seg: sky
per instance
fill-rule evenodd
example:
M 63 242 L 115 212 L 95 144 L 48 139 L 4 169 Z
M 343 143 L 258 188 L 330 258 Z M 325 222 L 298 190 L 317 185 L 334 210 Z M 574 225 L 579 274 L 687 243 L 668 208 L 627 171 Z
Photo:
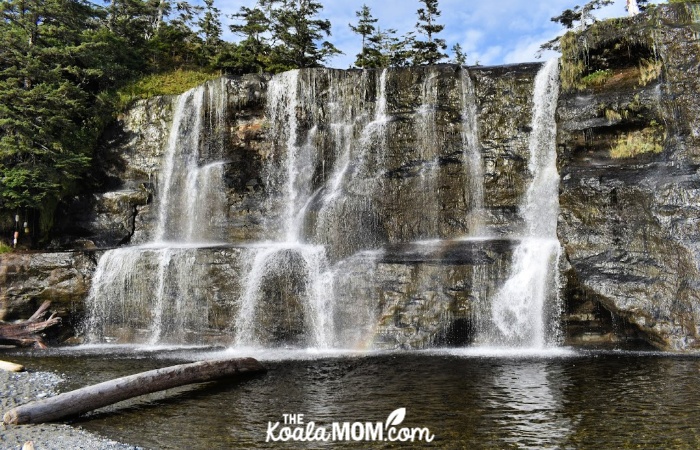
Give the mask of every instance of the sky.
M 563 33 L 563 28 L 549 19 L 567 9 L 584 3 L 588 0 L 440 0 L 438 4 L 441 14 L 438 23 L 445 26 L 444 30 L 437 36 L 446 40 L 449 49 L 458 42 L 467 56 L 467 64 L 496 65 L 537 61 L 536 54 L 541 44 Z M 383 29 L 395 28 L 399 37 L 415 29 L 417 18 L 416 10 L 424 5 L 417 0 L 317 0 L 324 6 L 319 18 L 331 20 L 333 34 L 327 39 L 345 54 L 326 61 L 326 66 L 343 69 L 351 67 L 361 46 L 360 36 L 353 33 L 347 24 L 357 24 L 356 12 L 365 4 L 371 9 L 373 16 L 379 20 L 377 24 Z M 227 15 L 237 12 L 241 6 L 254 7 L 256 0 L 217 0 L 214 5 Z M 626 16 L 626 0 L 617 0 L 611 5 L 595 12 L 596 17 L 603 18 Z M 237 41 L 238 37 L 226 31 L 224 40 Z M 545 53 L 541 59 L 545 60 L 557 55 L 554 53 Z M 230 20 L 224 19 L 225 29 L 227 24 Z

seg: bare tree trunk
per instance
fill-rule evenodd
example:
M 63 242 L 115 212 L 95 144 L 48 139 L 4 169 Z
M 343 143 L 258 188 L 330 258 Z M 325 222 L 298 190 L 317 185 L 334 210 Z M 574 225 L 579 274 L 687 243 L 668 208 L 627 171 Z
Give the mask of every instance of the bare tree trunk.
M 636 0 L 627 0 L 627 5 L 628 15 L 631 16 L 639 15 L 640 11 Z
M 41 423 L 59 420 L 66 417 L 74 416 L 138 396 L 188 384 L 206 382 L 222 378 L 257 373 L 263 373 L 267 370 L 256 360 L 251 358 L 205 361 L 179 365 L 153 370 L 119 378 L 79 389 L 17 407 L 4 414 L 3 421 L 7 424 L 18 424 Z
M 53 314 L 46 320 L 43 320 L 51 303 L 50 301 L 45 301 L 30 318 L 25 321 L 14 323 L 0 323 L 0 344 L 6 344 L 22 346 L 34 346 L 40 348 L 46 348 L 41 332 L 51 327 L 60 323 L 61 319 Z
M 12 372 L 21 372 L 25 370 L 24 366 L 10 362 L 0 360 L 0 370 L 2 370 Z
M 167 1 L 165 0 L 160 0 L 157 11 L 157 16 L 155 25 L 154 30 L 157 32 L 160 28 L 163 22 L 164 18 L 165 9 L 167 5 Z

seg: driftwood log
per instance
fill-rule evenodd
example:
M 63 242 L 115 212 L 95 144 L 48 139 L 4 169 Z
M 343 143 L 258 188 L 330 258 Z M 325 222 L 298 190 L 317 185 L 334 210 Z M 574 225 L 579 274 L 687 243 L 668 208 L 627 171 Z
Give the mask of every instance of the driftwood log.
M 14 363 L 0 360 L 0 370 L 12 372 L 21 372 L 25 370 L 24 366 Z
M 266 370 L 258 361 L 252 358 L 205 361 L 179 365 L 153 370 L 119 378 L 57 395 L 57 396 L 29 403 L 10 410 L 4 414 L 3 421 L 7 424 L 25 424 L 50 422 L 77 415 L 135 397 L 188 384 L 206 382 L 232 376 L 265 372 Z
M 41 333 L 45 330 L 60 323 L 62 319 L 52 314 L 46 319 L 45 317 L 51 302 L 46 300 L 30 318 L 22 322 L 10 323 L 0 323 L 0 344 L 7 345 L 28 346 L 32 346 L 40 348 L 46 348 Z

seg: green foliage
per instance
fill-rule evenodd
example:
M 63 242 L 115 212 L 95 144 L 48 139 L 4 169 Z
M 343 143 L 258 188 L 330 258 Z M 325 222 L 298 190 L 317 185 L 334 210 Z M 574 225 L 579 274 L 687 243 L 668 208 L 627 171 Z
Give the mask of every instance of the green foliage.
M 629 132 L 619 136 L 614 146 L 610 151 L 610 156 L 616 159 L 636 157 L 636 156 L 649 153 L 656 154 L 661 153 L 663 149 L 663 143 L 665 136 L 663 129 L 660 125 L 653 121 L 650 125 L 640 130 Z
M 117 91 L 116 96 L 116 107 L 118 111 L 123 111 L 134 101 L 161 95 L 178 95 L 209 80 L 219 78 L 220 74 L 201 70 L 177 70 L 159 74 L 154 74 L 146 76 L 128 84 Z
M 214 0 L 204 0 L 205 6 L 205 10 L 203 15 L 197 23 L 199 27 L 202 41 L 202 51 L 204 56 L 208 62 L 213 61 L 216 56 L 221 50 L 223 43 L 221 37 L 222 33 L 221 22 L 219 18 L 220 14 L 220 10 L 214 6 Z
M 2 254 L 9 253 L 13 251 L 12 247 L 8 245 L 3 242 L 0 242 L 0 254 Z
M 342 53 L 328 41 L 323 41 L 318 45 L 324 36 L 331 36 L 331 22 L 317 17 L 323 7 L 322 4 L 313 0 L 264 0 L 269 6 L 278 5 L 270 11 L 271 32 L 274 40 L 277 44 L 272 47 L 268 69 L 274 73 L 296 68 L 322 67 L 322 65 L 329 57 Z
M 100 32 L 99 21 L 102 17 L 101 11 L 90 4 L 72 0 L 11 0 L 0 3 L 4 19 L 0 24 L 0 155 L 0 210 L 26 208 L 40 211 L 44 235 L 51 226 L 54 208 L 61 198 L 75 191 L 81 178 L 90 166 L 91 152 L 104 123 L 105 107 L 97 93 L 112 83 L 110 68 L 118 73 L 121 66 L 108 52 L 108 39 Z
M 252 73 L 263 72 L 268 65 L 271 45 L 264 35 L 270 31 L 270 21 L 263 11 L 258 8 L 241 7 L 240 11 L 231 17 L 243 23 L 230 25 L 230 30 L 244 38 L 241 43 L 228 47 L 217 63 L 218 66 L 230 73 Z
M 700 0 L 668 0 L 668 3 L 700 3 Z
M 461 65 L 459 66 L 465 65 L 467 60 L 467 56 L 463 51 L 461 46 L 458 42 L 452 47 L 452 51 L 454 55 L 454 56 L 451 62 L 454 64 Z
M 3 19 L 0 23 L 0 212 L 21 208 L 39 213 L 37 218 L 44 240 L 53 222 L 53 211 L 62 198 L 79 192 L 90 167 L 93 149 L 105 125 L 113 116 L 115 107 L 122 108 L 133 99 L 154 95 L 179 93 L 214 76 L 212 72 L 231 52 L 232 47 L 221 40 L 220 12 L 214 5 L 214 0 L 204 0 L 204 6 L 191 5 L 185 1 L 159 0 L 110 0 L 105 8 L 84 0 L 5 0 L 0 3 Z
M 329 57 L 342 53 L 329 42 L 322 39 L 331 35 L 331 22 L 317 17 L 323 9 L 322 4 L 313 0 L 261 0 L 256 8 L 243 7 L 231 17 L 242 22 L 230 27 L 233 32 L 242 36 L 244 40 L 240 44 L 227 47 L 225 56 L 219 59 L 217 67 L 235 73 L 263 71 L 275 73 L 297 68 L 321 67 Z
M 444 29 L 444 25 L 437 24 L 436 21 L 441 14 L 438 8 L 438 0 L 419 0 L 426 7 L 418 9 L 418 21 L 415 26 L 418 34 L 425 36 L 426 40 L 413 40 L 413 56 L 413 65 L 430 64 L 436 64 L 448 56 L 442 53 L 447 47 L 444 39 L 437 38 L 434 36 Z
M 366 5 L 363 5 L 361 10 L 356 12 L 358 19 L 357 25 L 349 24 L 350 29 L 355 33 L 361 36 L 362 42 L 361 52 L 357 56 L 355 63 L 356 67 L 364 68 L 375 67 L 381 67 L 378 63 L 378 57 L 381 53 L 376 46 L 370 45 L 374 42 L 369 38 L 376 33 L 377 29 L 374 24 L 379 20 L 372 16 L 370 8 Z
M 599 86 L 605 84 L 613 75 L 610 69 L 604 70 L 598 70 L 594 72 L 587 75 L 580 80 L 580 86 L 582 87 Z

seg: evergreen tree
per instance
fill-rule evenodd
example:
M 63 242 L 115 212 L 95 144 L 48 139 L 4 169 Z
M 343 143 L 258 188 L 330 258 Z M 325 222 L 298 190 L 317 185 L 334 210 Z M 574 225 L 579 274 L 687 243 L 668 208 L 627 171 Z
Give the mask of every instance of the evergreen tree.
M 551 21 L 562 24 L 567 29 L 571 29 L 575 27 L 585 28 L 596 20 L 593 11 L 608 5 L 612 4 L 614 0 L 591 0 L 582 7 L 577 5 L 572 9 L 566 9 L 559 15 L 551 18 Z M 540 53 L 546 50 L 551 50 L 560 51 L 560 41 L 562 36 L 558 36 L 541 45 L 539 52 Z
M 415 33 L 409 32 L 401 38 L 391 36 L 389 44 L 390 66 L 395 67 L 408 67 L 416 63 L 416 53 L 415 49 L 416 45 Z
M 251 73 L 262 72 L 267 68 L 272 47 L 264 35 L 270 32 L 271 26 L 270 20 L 263 10 L 259 8 L 253 8 L 241 7 L 238 13 L 231 15 L 232 19 L 240 21 L 242 23 L 230 25 L 230 31 L 243 37 L 243 41 L 229 48 L 230 52 L 221 58 L 218 63 L 220 67 L 229 72 L 238 73 Z
M 463 51 L 460 44 L 456 43 L 452 48 L 452 53 L 453 51 L 454 56 L 451 63 L 456 64 L 462 66 L 466 64 L 466 55 Z
M 438 8 L 438 0 L 419 0 L 426 7 L 418 9 L 418 21 L 416 24 L 416 29 L 419 34 L 425 36 L 426 40 L 414 40 L 412 44 L 413 52 L 413 61 L 414 65 L 429 64 L 435 64 L 448 56 L 443 52 L 447 47 L 444 39 L 437 38 L 434 36 L 444 29 L 444 25 L 437 24 L 436 21 L 441 14 Z
M 331 34 L 331 23 L 327 20 L 319 19 L 318 15 L 323 7 L 319 2 L 312 0 L 265 0 L 260 2 L 263 7 L 269 7 L 270 13 L 272 38 L 276 45 L 272 47 L 268 69 L 273 72 L 277 72 L 296 68 L 321 67 L 323 62 L 331 56 L 342 53 L 328 41 L 322 41 L 319 47 L 316 43 Z
M 99 10 L 89 3 L 76 0 L 8 0 L 1 3 L 3 19 L 0 26 L 0 210 L 10 211 L 20 208 L 40 211 L 43 233 L 50 228 L 55 207 L 61 198 L 73 192 L 90 165 L 92 148 L 101 129 L 104 103 L 98 91 L 111 87 L 114 77 L 125 70 L 110 56 L 119 52 L 110 46 L 121 41 L 111 39 L 106 31 L 100 28 L 102 17 Z
M 204 0 L 205 6 L 204 13 L 198 22 L 202 39 L 202 49 L 208 63 L 212 61 L 221 50 L 222 44 L 221 36 L 222 32 L 220 17 L 220 10 L 214 6 L 214 0 Z
M 370 37 L 375 34 L 376 30 L 375 23 L 379 20 L 372 16 L 370 8 L 366 5 L 363 5 L 361 10 L 356 12 L 358 19 L 357 25 L 348 24 L 353 32 L 360 35 L 362 39 L 362 44 L 361 51 L 357 56 L 355 66 L 362 68 L 377 67 L 381 67 L 376 65 L 378 53 L 377 49 L 371 45 Z

